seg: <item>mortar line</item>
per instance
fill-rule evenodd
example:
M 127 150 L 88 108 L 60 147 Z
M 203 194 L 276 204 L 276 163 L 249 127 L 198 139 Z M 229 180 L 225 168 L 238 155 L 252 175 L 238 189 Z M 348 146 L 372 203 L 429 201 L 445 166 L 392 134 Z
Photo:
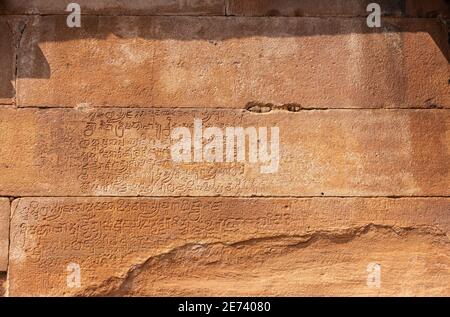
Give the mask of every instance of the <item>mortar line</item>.
M 102 106 L 96 106 L 83 108 L 75 106 L 71 107 L 59 106 L 21 106 L 19 105 L 13 109 L 28 109 L 51 110 L 53 109 L 58 110 L 74 110 L 78 111 L 101 110 L 127 109 L 132 110 L 175 110 L 198 111 L 198 110 L 205 111 L 211 110 L 212 111 L 216 110 L 227 111 L 242 111 L 257 114 L 266 114 L 278 112 L 288 112 L 295 113 L 305 111 L 329 111 L 338 110 L 347 111 L 370 110 L 417 110 L 434 111 L 438 110 L 442 111 L 446 111 L 450 110 L 450 107 L 397 107 L 381 108 L 361 107 L 357 108 L 345 107 L 338 107 L 334 108 L 326 107 L 322 108 L 314 107 L 307 107 L 294 111 L 284 109 L 276 108 L 270 111 L 262 112 L 251 111 L 245 108 L 217 107 L 152 107 L 120 106 L 110 106 L 106 107 Z M 11 104 L 0 105 L 1 106 L 15 106 Z
M 223 14 L 206 14 L 202 15 L 196 14 L 99 14 L 89 13 L 81 14 L 82 17 L 172 17 L 181 17 L 210 18 L 223 18 L 225 19 L 238 18 L 247 19 L 245 18 L 260 19 L 308 19 L 312 18 L 317 19 L 327 19 L 331 18 L 344 19 L 366 19 L 368 15 L 330 15 L 326 16 L 320 15 L 296 16 L 266 16 L 236 15 L 228 12 Z M 51 17 L 66 16 L 71 12 L 64 12 L 58 13 L 30 13 L 14 14 L 0 13 L 0 17 Z M 435 21 L 439 19 L 439 16 L 433 17 L 420 17 L 396 15 L 383 15 L 382 18 L 392 19 L 421 20 L 426 20 Z
M 382 195 L 378 196 L 374 195 L 348 196 L 333 195 L 329 196 L 321 195 L 307 195 L 303 196 L 283 195 L 276 196 L 270 195 L 265 196 L 261 195 L 243 196 L 242 195 L 228 196 L 219 195 L 211 196 L 200 195 L 196 196 L 178 195 L 169 195 L 165 196 L 157 195 L 121 195 L 123 196 L 110 195 L 35 195 L 13 196 L 1 195 L 0 198 L 12 198 L 11 202 L 17 199 L 28 198 L 118 198 L 116 199 L 125 198 L 151 198 L 162 199 L 166 198 L 188 199 L 212 198 L 229 199 L 306 199 L 316 198 L 325 199 L 353 199 L 355 198 L 372 199 L 432 199 L 441 198 L 446 199 L 450 198 L 450 195 L 421 195 L 409 196 L 401 195 L 397 196 L 389 195 Z

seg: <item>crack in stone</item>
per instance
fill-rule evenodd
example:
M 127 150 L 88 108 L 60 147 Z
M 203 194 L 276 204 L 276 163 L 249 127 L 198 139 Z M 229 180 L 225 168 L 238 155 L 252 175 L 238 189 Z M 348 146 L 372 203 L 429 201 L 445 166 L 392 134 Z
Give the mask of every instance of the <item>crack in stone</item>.
M 235 248 L 239 248 L 243 246 L 254 245 L 265 242 L 278 241 L 284 242 L 283 246 L 291 248 L 305 248 L 321 240 L 327 240 L 336 243 L 347 243 L 363 235 L 367 235 L 370 231 L 387 230 L 397 236 L 403 236 L 414 231 L 426 235 L 431 235 L 441 239 L 446 243 L 450 243 L 450 237 L 442 230 L 437 226 L 418 226 L 400 227 L 392 225 L 385 225 L 370 223 L 363 226 L 338 229 L 329 231 L 321 230 L 299 235 L 293 235 L 285 234 L 253 238 L 231 242 L 223 242 L 199 243 L 189 242 L 173 248 L 161 253 L 149 256 L 143 261 L 139 263 L 131 265 L 125 273 L 120 276 L 113 276 L 98 284 L 86 287 L 81 291 L 75 294 L 75 296 L 113 296 L 125 293 L 129 284 L 154 261 L 159 261 L 169 256 L 181 251 L 191 249 L 200 246 L 204 247 L 221 246 Z

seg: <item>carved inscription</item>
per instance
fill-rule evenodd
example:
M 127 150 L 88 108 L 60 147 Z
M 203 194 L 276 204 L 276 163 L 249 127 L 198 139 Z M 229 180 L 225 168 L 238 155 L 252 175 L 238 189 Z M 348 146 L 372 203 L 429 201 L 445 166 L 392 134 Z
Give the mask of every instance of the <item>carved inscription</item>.
M 171 130 L 181 126 L 192 128 L 193 124 L 192 116 L 198 117 L 208 124 L 213 124 L 217 122 L 221 125 L 226 125 L 227 120 L 242 123 L 242 112 L 236 112 L 226 118 L 225 112 L 215 111 L 199 111 L 192 114 L 186 111 L 166 110 L 158 110 L 150 112 L 143 110 L 107 111 L 95 111 L 85 117 L 81 140 L 79 144 L 82 151 L 80 171 L 78 176 L 82 191 L 100 193 L 115 192 L 119 194 L 132 192 L 137 193 L 155 194 L 168 193 L 200 193 L 233 191 L 247 183 L 246 187 L 250 188 L 254 183 L 251 179 L 245 181 L 244 177 L 245 163 L 236 163 L 204 164 L 199 167 L 194 164 L 174 164 L 171 154 Z
M 116 109 L 99 109 L 87 111 L 59 109 L 35 110 L 28 109 L 16 111 L 5 109 L 1 111 L 0 140 L 4 146 L 0 150 L 0 180 L 0 194 L 11 196 L 42 195 L 74 196 L 85 195 L 130 196 L 135 195 L 180 196 L 322 196 L 431 195 L 444 196 L 450 194 L 450 132 L 450 110 L 428 110 L 420 113 L 414 110 L 304 111 L 296 113 L 276 111 L 265 114 L 256 114 L 241 110 Z M 280 136 L 279 164 L 275 173 L 262 175 L 258 164 L 248 162 L 173 162 L 171 155 L 171 130 L 183 126 L 192 130 L 195 118 L 202 120 L 204 128 L 217 127 L 224 130 L 228 127 L 278 127 Z
M 262 282 L 275 274 L 281 278 L 268 293 L 282 291 L 282 280 L 290 275 L 289 284 L 295 283 L 297 291 L 303 287 L 297 280 L 298 269 L 311 270 L 311 274 L 318 274 L 330 266 L 337 266 L 332 275 L 336 284 L 338 273 L 354 268 L 338 268 L 348 261 L 354 265 L 361 265 L 361 275 L 343 274 L 348 278 L 361 279 L 361 288 L 366 285 L 367 258 L 377 256 L 377 261 L 393 261 L 391 252 L 382 241 L 409 248 L 405 255 L 397 250 L 396 257 L 421 256 L 417 244 L 441 249 L 442 256 L 436 254 L 435 261 L 448 267 L 450 263 L 445 250 L 449 250 L 448 240 L 450 200 L 446 199 L 343 199 L 323 198 L 307 199 L 197 198 L 24 198 L 15 201 L 13 207 L 10 265 L 10 295 L 34 295 L 88 294 L 92 288 L 104 295 L 118 292 L 151 295 L 169 291 L 170 283 L 166 285 L 165 279 L 178 279 L 177 293 L 184 289 L 182 281 L 195 280 L 190 290 L 216 278 L 242 274 L 243 283 L 254 281 L 255 292 L 265 293 Z M 351 260 L 352 249 L 360 248 L 358 241 L 362 241 L 365 252 L 355 252 L 364 258 Z M 437 282 L 429 271 L 420 271 L 421 278 L 430 278 L 437 288 L 446 287 Z M 318 271 L 307 267 L 315 263 L 314 252 L 322 255 Z M 78 280 L 71 275 L 71 284 L 67 285 L 68 267 L 73 268 L 68 272 L 82 277 Z M 124 278 L 139 281 L 139 285 L 123 285 Z M 201 276 L 197 273 L 213 268 L 214 274 Z M 217 284 L 204 287 L 217 294 Z M 396 270 L 405 269 L 406 263 L 396 263 Z M 448 273 L 442 268 L 436 271 L 448 277 Z M 329 246 L 333 251 L 330 257 L 325 256 Z M 341 243 L 345 243 L 345 248 L 339 252 Z M 301 254 L 303 246 L 310 247 Z M 240 290 L 237 294 L 245 294 L 246 290 Z M 233 292 L 233 285 L 227 290 Z M 366 247 L 372 244 L 373 250 Z

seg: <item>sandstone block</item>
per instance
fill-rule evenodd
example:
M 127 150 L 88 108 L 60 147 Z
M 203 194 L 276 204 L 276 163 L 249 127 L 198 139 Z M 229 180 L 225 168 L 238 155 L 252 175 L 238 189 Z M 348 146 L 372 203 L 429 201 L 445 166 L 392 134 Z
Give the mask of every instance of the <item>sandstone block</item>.
M 0 196 L 92 196 L 101 195 L 135 196 L 208 196 L 213 195 L 240 196 L 450 196 L 450 111 L 445 109 L 429 110 L 319 110 L 292 112 L 284 110 L 275 110 L 265 113 L 256 113 L 244 110 L 130 109 L 4 109 L 0 111 Z M 180 141 L 186 141 L 185 147 L 180 148 Z M 181 138 L 178 128 L 187 135 Z M 227 128 L 234 129 L 228 135 Z
M 9 281 L 9 296 L 47 295 L 51 296 L 72 295 L 138 295 L 145 296 L 168 295 L 200 296 L 297 295 L 390 295 L 450 296 L 450 247 L 449 240 L 450 218 L 450 200 L 446 198 L 412 198 L 398 199 L 376 198 L 308 198 L 302 199 L 220 198 L 24 198 L 15 201 L 12 223 Z M 376 284 L 372 283 L 372 267 L 377 267 Z
M 280 106 L 291 104 L 306 108 L 450 108 L 448 53 L 447 33 L 438 20 L 418 19 L 385 19 L 382 28 L 369 29 L 364 18 L 347 19 L 337 18 L 276 18 L 204 17 L 82 17 L 82 28 L 67 28 L 65 16 L 33 17 L 26 27 L 18 61 L 18 102 L 21 107 L 73 107 L 83 105 L 98 107 L 174 107 L 243 108 L 251 102 L 270 103 Z

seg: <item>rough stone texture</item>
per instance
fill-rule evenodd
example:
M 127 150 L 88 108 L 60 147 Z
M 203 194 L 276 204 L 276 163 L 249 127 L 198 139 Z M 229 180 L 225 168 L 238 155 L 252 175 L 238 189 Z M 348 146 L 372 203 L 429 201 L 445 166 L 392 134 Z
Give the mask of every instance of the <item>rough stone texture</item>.
M 9 237 L 9 224 L 10 208 L 10 204 L 9 199 L 5 198 L 0 198 L 0 272 L 6 271 L 8 266 L 8 259 Z M 0 289 L 2 282 L 0 279 Z
M 133 106 L 138 107 L 197 107 L 244 108 L 248 102 L 273 103 L 279 105 L 294 103 L 307 108 L 385 108 L 450 107 L 448 52 L 447 33 L 439 21 L 426 19 L 385 19 L 382 29 L 367 29 L 365 19 L 313 18 L 278 18 L 274 19 L 217 17 L 83 17 L 83 28 L 67 29 L 64 16 L 32 17 L 25 30 L 18 65 L 18 101 L 20 106 L 69 107 L 84 105 L 111 107 Z
M 364 0 L 260 0 L 228 0 L 227 13 L 230 15 L 255 16 L 343 16 L 347 17 L 364 16 L 368 16 L 367 8 L 368 4 L 373 2 L 378 3 L 381 7 L 383 15 L 388 16 L 430 17 L 443 16 L 449 16 L 449 1 L 443 0 L 384 0 L 380 1 Z
M 0 79 L 0 106 L 5 105 L 14 104 L 14 99 L 15 91 L 14 86 L 16 54 L 16 49 L 14 37 L 14 31 L 13 31 L 10 19 L 4 17 L 0 17 Z
M 0 13 L 7 14 L 52 14 L 67 15 L 66 9 L 68 4 L 72 2 L 76 2 L 80 5 L 82 14 L 103 14 L 108 15 L 112 14 L 129 15 L 224 15 L 225 11 L 225 0 L 127 0 L 79 0 L 75 1 L 67 0 L 2 0 L 0 3 Z
M 445 198 L 388 199 L 384 198 L 326 198 L 300 199 L 214 198 L 121 199 L 113 198 L 27 198 L 14 201 L 13 208 L 9 284 L 10 295 L 285 295 L 450 295 L 450 245 L 449 241 L 450 219 L 450 200 Z M 367 267 L 371 262 L 381 265 L 381 288 L 370 288 L 367 283 Z M 67 266 L 70 262 L 79 265 L 81 279 L 80 288 L 67 288 Z
M 366 27 L 366 0 L 242 0 L 114 0 L 81 0 L 82 28 L 66 27 L 66 0 L 0 0 L 0 296 L 51 295 L 111 296 L 132 295 L 289 295 L 450 296 L 450 66 L 448 0 L 380 0 L 383 14 L 381 29 Z M 203 131 L 214 126 L 226 134 L 225 127 L 269 128 L 269 149 L 273 143 L 272 126 L 280 129 L 280 162 L 273 174 L 261 173 L 267 162 L 249 162 L 248 141 L 245 162 L 174 162 L 170 155 L 172 131 L 179 126 L 193 129 L 195 119 L 202 119 Z M 380 268 L 379 285 L 370 284 L 374 265 Z M 72 284 L 76 266 L 80 268 L 80 288 Z M 252 143 L 261 150 L 266 142 L 259 129 L 259 141 Z M 202 146 L 212 145 L 205 135 Z
M 122 109 L 21 109 L 17 110 L 5 109 L 0 112 L 0 166 L 0 195 L 15 196 L 34 195 L 128 195 L 215 195 L 312 196 L 433 195 L 450 195 L 450 110 L 323 110 L 292 112 L 280 110 L 262 114 L 241 110 Z M 268 127 L 269 149 L 273 138 L 269 128 L 279 127 L 279 166 L 275 173 L 263 174 L 261 167 L 270 165 L 262 162 L 250 163 L 247 143 L 245 162 L 175 163 L 171 156 L 171 147 L 178 140 L 171 140 L 171 131 L 177 127 L 189 127 L 193 135 L 194 119 L 202 120 L 204 129 L 208 127 L 256 127 Z

